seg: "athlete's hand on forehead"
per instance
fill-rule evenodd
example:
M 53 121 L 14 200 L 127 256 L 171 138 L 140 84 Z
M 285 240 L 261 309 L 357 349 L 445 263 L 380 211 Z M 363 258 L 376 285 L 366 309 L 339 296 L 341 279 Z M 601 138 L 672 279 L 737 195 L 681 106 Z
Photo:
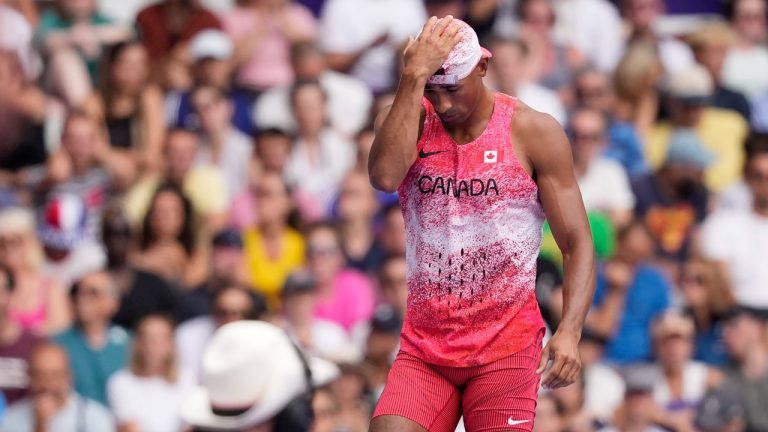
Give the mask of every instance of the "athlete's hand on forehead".
M 442 65 L 452 50 L 461 39 L 460 26 L 451 15 L 439 19 L 433 16 L 426 23 L 416 39 L 410 38 L 404 52 L 404 73 L 413 74 L 417 77 L 426 79 L 433 75 Z

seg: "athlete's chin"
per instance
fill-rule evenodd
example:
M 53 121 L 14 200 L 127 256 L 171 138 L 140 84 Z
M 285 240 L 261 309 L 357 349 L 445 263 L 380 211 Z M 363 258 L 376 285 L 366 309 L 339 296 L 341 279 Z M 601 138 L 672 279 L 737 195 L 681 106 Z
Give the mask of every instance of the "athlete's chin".
M 440 118 L 443 124 L 458 124 L 462 122 L 465 118 L 464 114 L 457 113 L 455 114 L 440 115 Z

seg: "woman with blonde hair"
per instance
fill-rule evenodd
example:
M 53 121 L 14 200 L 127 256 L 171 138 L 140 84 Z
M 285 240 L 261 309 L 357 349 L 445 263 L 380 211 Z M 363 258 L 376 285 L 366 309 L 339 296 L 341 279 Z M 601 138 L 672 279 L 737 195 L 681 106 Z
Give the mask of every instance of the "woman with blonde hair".
M 109 404 L 118 422 L 118 430 L 122 432 L 153 431 L 157 432 L 178 431 L 181 425 L 177 412 L 182 398 L 194 384 L 194 378 L 189 372 L 179 369 L 174 341 L 174 323 L 168 316 L 154 314 L 143 317 L 137 325 L 132 354 L 128 368 L 116 372 L 108 381 L 107 388 Z
M 72 319 L 66 289 L 59 281 L 42 276 L 40 271 L 44 258 L 42 246 L 36 232 L 35 217 L 31 210 L 19 207 L 10 207 L 0 211 L 0 265 L 7 266 L 16 282 L 11 299 L 10 313 L 11 319 L 25 329 L 42 336 L 52 335 L 68 327 Z
M 627 47 L 626 52 L 614 71 L 614 85 L 616 97 L 616 117 L 635 126 L 641 137 L 645 137 L 651 129 L 656 120 L 659 107 L 659 96 L 657 85 L 663 73 L 663 67 L 658 52 L 653 44 L 642 41 L 637 41 L 632 43 Z
M 679 287 L 685 307 L 686 314 L 691 317 L 695 325 L 694 348 L 694 359 L 716 365 L 724 365 L 728 359 L 722 339 L 722 327 L 721 320 L 730 308 L 734 306 L 735 302 L 729 283 L 719 266 L 715 263 L 698 257 L 692 257 L 683 265 L 679 282 Z

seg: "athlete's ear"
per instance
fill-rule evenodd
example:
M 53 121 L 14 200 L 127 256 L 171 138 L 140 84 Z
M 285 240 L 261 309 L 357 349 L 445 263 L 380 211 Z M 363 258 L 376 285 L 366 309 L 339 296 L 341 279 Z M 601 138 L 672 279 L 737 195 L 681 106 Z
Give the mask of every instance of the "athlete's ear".
M 482 58 L 481 58 L 477 66 L 478 71 L 477 71 L 479 76 L 481 77 L 485 77 L 487 73 L 489 64 L 489 58 L 484 57 Z

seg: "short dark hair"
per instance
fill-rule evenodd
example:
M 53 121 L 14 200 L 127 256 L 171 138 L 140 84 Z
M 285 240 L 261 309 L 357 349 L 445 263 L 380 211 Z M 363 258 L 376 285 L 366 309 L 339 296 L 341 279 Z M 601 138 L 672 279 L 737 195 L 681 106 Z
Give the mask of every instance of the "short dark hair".
M 211 303 L 211 307 L 215 307 L 221 296 L 226 292 L 230 290 L 239 291 L 246 295 L 249 299 L 252 305 L 251 309 L 245 318 L 251 320 L 258 320 L 262 318 L 267 311 L 267 304 L 265 298 L 260 294 L 254 291 L 250 286 L 239 284 L 230 284 L 216 290 L 213 295 Z
M 757 156 L 768 154 L 768 133 L 752 132 L 746 139 L 744 143 L 745 155 L 745 161 L 748 163 Z
M 13 292 L 13 291 L 15 287 L 15 280 L 11 271 L 8 267 L 2 264 L 0 264 L 0 273 L 5 274 L 8 285 L 8 288 L 9 292 Z

